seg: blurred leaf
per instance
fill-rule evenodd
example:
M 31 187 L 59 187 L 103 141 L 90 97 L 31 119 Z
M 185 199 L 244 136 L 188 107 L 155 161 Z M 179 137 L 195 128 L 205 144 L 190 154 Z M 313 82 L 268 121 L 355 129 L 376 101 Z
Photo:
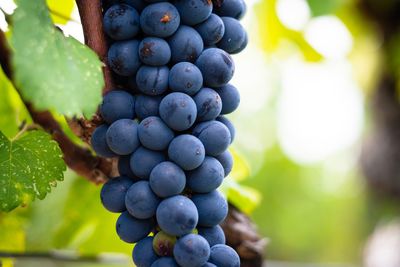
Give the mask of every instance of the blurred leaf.
M 17 214 L 10 215 L 2 213 L 0 213 L 0 252 L 25 252 L 25 235 L 24 222 L 21 217 Z
M 220 190 L 224 193 L 230 203 L 232 204 L 242 212 L 248 215 L 252 213 L 256 207 L 260 204 L 262 197 L 260 192 L 256 189 L 236 183 L 237 182 L 227 179 L 229 180 L 225 180 Z
M 11 83 L 4 74 L 0 67 L 0 97 L 1 101 L 0 108 L 0 129 L 7 137 L 11 137 L 15 135 L 19 130 L 18 128 L 23 121 L 29 122 L 30 120 L 28 113 L 18 94 L 13 87 Z
M 233 158 L 234 165 L 233 163 L 233 168 L 230 174 L 229 175 L 228 179 L 232 179 L 235 181 L 239 182 L 244 180 L 250 176 L 250 170 L 249 166 L 243 157 L 239 155 L 239 153 L 233 148 L 229 150 L 232 154 Z
M 101 100 L 101 93 L 104 83 L 101 67 L 102 63 L 94 52 L 74 39 L 65 37 L 54 27 L 44 0 L 17 0 L 18 7 L 13 15 L 13 33 L 11 37 L 11 43 L 14 49 L 13 63 L 16 81 L 25 99 L 32 102 L 39 109 L 51 109 L 68 116 L 81 115 L 92 116 Z
M 317 0 L 307 0 L 308 3 L 312 12 L 313 16 L 320 16 L 322 15 L 335 13 L 335 12 L 343 3 L 348 2 L 350 1 L 346 0 L 323 0 L 325 1 Z
M 56 186 L 56 181 L 63 181 L 63 172 L 66 168 L 61 151 L 57 143 L 51 139 L 51 136 L 42 131 L 32 131 L 10 140 L 0 131 L 0 187 L 2 190 L 0 192 L 0 210 L 5 211 L 10 211 L 20 205 L 25 205 L 28 201 L 37 197 L 42 200 L 51 190 L 51 186 Z
M 307 61 L 317 62 L 323 59 L 322 55 L 317 52 L 305 39 L 302 33 L 297 31 L 292 30 L 284 26 L 279 19 L 276 12 L 276 6 L 277 0 L 264 0 L 255 6 L 255 11 L 258 17 L 259 24 L 260 30 L 260 35 L 261 43 L 264 49 L 269 53 L 275 52 L 279 47 L 282 41 L 287 40 L 291 41 L 297 45 Z
M 51 18 L 54 23 L 61 24 L 66 24 L 69 20 L 70 17 L 73 10 L 75 1 L 73 0 L 61 0 L 63 1 L 57 0 L 46 0 L 49 10 L 50 10 Z
M 0 258 L 0 266 L 3 267 L 12 267 L 14 266 L 13 261 L 11 258 Z

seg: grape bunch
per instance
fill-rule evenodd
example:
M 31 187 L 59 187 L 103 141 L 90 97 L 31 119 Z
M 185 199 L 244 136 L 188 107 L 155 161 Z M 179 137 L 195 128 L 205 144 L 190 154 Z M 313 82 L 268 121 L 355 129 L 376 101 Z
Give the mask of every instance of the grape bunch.
M 230 54 L 240 53 L 248 43 L 247 33 L 239 22 L 246 10 L 244 0 L 221 0 L 213 2 L 209 0 L 103 0 L 104 17 L 103 22 L 104 30 L 109 39 L 108 63 L 120 87 L 106 94 L 99 109 L 104 123 L 95 129 L 91 141 L 94 151 L 102 157 L 118 157 L 119 176 L 109 180 L 101 189 L 101 200 L 106 209 L 120 214 L 116 226 L 117 233 L 123 241 L 136 244 L 133 251 L 133 262 L 139 267 L 179 266 L 184 267 L 240 267 L 240 259 L 235 250 L 225 244 L 225 234 L 219 225 L 228 214 L 228 203 L 217 189 L 232 170 L 233 158 L 228 149 L 235 136 L 235 127 L 225 115 L 237 110 L 240 100 L 238 89 L 229 83 L 234 73 L 235 66 Z

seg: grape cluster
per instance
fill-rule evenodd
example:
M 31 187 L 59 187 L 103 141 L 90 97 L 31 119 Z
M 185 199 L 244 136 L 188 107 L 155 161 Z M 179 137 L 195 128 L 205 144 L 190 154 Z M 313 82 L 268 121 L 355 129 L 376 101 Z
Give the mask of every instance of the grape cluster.
M 106 94 L 99 110 L 105 123 L 94 131 L 91 142 L 96 154 L 105 157 L 119 157 L 118 166 L 120 176 L 109 180 L 102 188 L 101 199 L 104 206 L 111 212 L 121 213 L 116 224 L 117 233 L 123 241 L 136 244 L 133 253 L 133 262 L 139 267 L 177 266 L 186 267 L 240 267 L 239 255 L 225 243 L 225 234 L 219 225 L 228 214 L 228 202 L 217 190 L 224 178 L 231 172 L 233 161 L 231 153 L 227 150 L 235 136 L 235 128 L 225 115 L 235 111 L 241 99 L 237 88 L 229 83 L 234 73 L 235 66 L 230 54 L 240 53 L 246 46 L 248 41 L 246 32 L 239 21 L 246 11 L 244 0 L 225 0 L 214 3 L 210 0 L 103 0 L 104 30 L 110 40 L 108 63 L 121 87 Z

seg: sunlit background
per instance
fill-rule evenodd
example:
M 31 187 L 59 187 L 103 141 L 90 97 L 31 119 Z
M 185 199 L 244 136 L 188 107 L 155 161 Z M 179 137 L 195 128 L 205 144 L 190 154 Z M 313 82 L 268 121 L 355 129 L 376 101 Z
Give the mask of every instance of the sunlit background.
M 247 0 L 248 8 L 247 16 L 241 21 L 249 33 L 249 45 L 243 53 L 235 56 L 236 74 L 232 83 L 241 90 L 241 105 L 238 111 L 230 116 L 237 128 L 237 137 L 234 144 L 237 166 L 233 176 L 233 187 L 244 195 L 235 203 L 246 211 L 257 224 L 260 234 L 268 238 L 267 259 L 276 262 L 304 263 L 335 264 L 341 266 L 400 267 L 400 232 L 396 216 L 400 215 L 398 202 L 377 200 L 369 191 L 359 169 L 359 160 L 364 138 L 373 126 L 369 102 L 377 81 L 381 59 L 381 42 L 380 35 L 357 8 L 356 0 Z M 68 172 L 65 181 L 59 185 L 49 197 L 8 214 L 0 214 L 0 251 L 49 251 L 57 249 L 79 252 L 88 255 L 103 253 L 131 253 L 131 246 L 119 241 L 114 232 L 115 215 L 106 212 L 101 206 L 98 198 L 99 188 Z M 83 42 L 78 12 L 74 7 L 69 23 L 60 26 L 66 33 Z M 7 12 L 13 12 L 13 3 L 2 0 L 0 6 Z M 0 16 L 0 28 L 7 29 L 7 22 Z M 372 240 L 373 232 L 379 225 L 379 229 L 374 233 L 382 239 Z

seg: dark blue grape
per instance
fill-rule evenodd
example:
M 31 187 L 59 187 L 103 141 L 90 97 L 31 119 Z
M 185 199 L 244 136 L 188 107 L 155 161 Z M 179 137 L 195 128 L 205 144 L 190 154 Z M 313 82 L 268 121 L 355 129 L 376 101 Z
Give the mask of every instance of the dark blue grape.
M 182 193 L 185 187 L 186 181 L 186 177 L 184 171 L 177 165 L 171 162 L 167 161 L 159 164 L 152 170 L 149 181 L 152 189 L 155 194 L 162 198 L 169 197 Z
M 208 88 L 202 88 L 193 98 L 196 104 L 197 108 L 197 120 L 200 121 L 206 121 L 215 119 L 221 113 L 222 107 L 222 102 L 220 97 L 218 93 L 212 89 Z
M 181 92 L 185 93 L 189 95 L 193 95 L 197 93 L 201 89 L 203 82 L 203 78 L 201 73 L 199 69 L 193 64 L 189 62 L 180 62 L 173 66 L 170 71 L 169 76 L 169 86 L 172 91 Z
M 231 113 L 237 109 L 240 103 L 240 94 L 237 88 L 230 84 L 225 85 L 225 86 L 218 88 L 215 89 L 218 94 L 220 95 L 222 102 L 222 107 L 221 114 L 227 114 Z
M 181 236 L 190 233 L 196 227 L 198 220 L 198 213 L 196 207 L 192 201 L 188 198 L 184 196 L 179 195 L 162 200 L 157 209 L 156 215 L 158 224 L 163 231 L 171 235 L 177 236 Z
M 199 227 L 198 230 L 199 235 L 203 236 L 208 242 L 210 246 L 211 247 L 218 244 L 225 244 L 226 240 L 224 232 L 221 226 L 217 225 L 213 227 Z
M 160 201 L 160 199 L 155 195 L 151 189 L 148 181 L 139 181 L 131 186 L 126 194 L 125 199 L 125 203 L 127 211 L 134 217 L 138 219 L 148 219 L 154 216 L 156 212 L 157 207 Z
M 136 96 L 135 97 L 135 112 L 137 117 L 141 120 L 142 120 L 150 116 L 158 116 L 159 112 L 159 106 L 161 101 L 163 97 L 161 96 L 149 96 L 141 94 Z
M 230 55 L 223 50 L 218 48 L 208 48 L 200 55 L 196 62 L 196 66 L 199 68 L 203 75 L 204 86 L 215 87 L 219 87 L 223 86 L 229 82 L 233 76 L 235 69 L 233 60 Z
M 154 221 L 151 219 L 141 220 L 133 217 L 126 211 L 119 216 L 116 225 L 116 230 L 119 237 L 124 241 L 128 243 L 135 243 L 139 241 L 148 236 L 154 226 Z
M 220 6 L 216 6 L 214 12 L 215 10 L 215 13 L 221 16 L 225 16 L 230 17 L 237 19 L 241 19 L 244 15 L 246 12 L 246 4 L 244 0 L 224 0 Z
M 199 139 L 192 135 L 186 134 L 175 137 L 170 144 L 168 150 L 168 155 L 170 159 L 177 164 L 184 170 L 189 171 L 187 170 L 192 170 L 198 167 L 203 163 L 205 156 L 205 152 L 204 147 L 202 143 Z
M 178 92 L 174 92 L 169 94 L 163 98 L 160 104 L 159 108 L 159 112 L 160 116 L 167 125 L 172 129 L 178 131 L 183 131 L 189 129 L 194 123 L 196 119 L 197 114 L 197 110 L 196 105 L 192 98 L 186 94 Z
M 147 37 L 142 40 L 139 46 L 139 56 L 142 62 L 145 64 L 153 66 L 161 66 L 166 65 L 170 61 L 171 55 L 171 51 L 169 46 L 167 42 L 163 39 L 155 37 Z
M 120 156 L 118 160 L 118 171 L 121 176 L 125 176 L 130 178 L 134 180 L 135 182 L 141 180 L 135 176 L 130 167 L 130 155 L 125 155 L 127 156 Z
M 243 39 L 238 49 L 235 50 L 231 52 L 231 54 L 235 54 L 239 53 L 247 47 L 248 43 L 248 36 L 246 31 L 245 39 Z
M 146 66 L 142 66 L 138 71 L 136 77 L 136 81 L 138 88 L 141 92 L 145 94 L 154 96 L 155 95 L 159 95 L 165 92 L 168 88 L 169 68 L 165 66 L 159 67 Z
M 171 50 L 171 60 L 173 63 L 182 62 L 194 62 L 199 56 L 203 50 L 204 47 L 202 38 L 196 30 L 188 26 L 182 25 L 178 29 L 173 36 L 170 37 L 168 42 L 170 46 Z
M 207 262 L 209 258 L 210 254 L 210 247 L 206 239 L 199 235 L 189 234 L 179 238 L 174 248 L 174 257 L 178 264 L 183 267 L 194 267 L 201 266 Z
M 141 64 L 138 53 L 138 49 L 139 43 L 137 40 L 130 40 L 128 41 L 122 41 L 116 42 L 112 44 L 108 52 L 108 59 L 109 65 L 112 70 L 119 75 L 124 76 L 128 76 L 136 74 L 136 73 L 139 68 Z
M 209 121 L 198 124 L 194 129 L 192 134 L 197 137 L 198 137 L 204 146 L 206 154 L 213 156 L 217 156 L 224 152 L 229 146 L 231 142 L 231 138 L 229 130 L 224 124 L 218 121 Z
M 153 150 L 162 150 L 166 149 L 171 141 L 174 137 L 174 132 L 163 122 L 161 118 L 154 116 L 145 118 L 139 125 L 138 132 L 139 139 L 142 145 L 147 148 Z
M 188 25 L 195 25 L 200 23 L 204 21 L 209 17 L 211 13 L 213 8 L 212 1 L 208 0 L 190 0 L 192 1 L 184 0 L 175 0 L 174 3 L 180 14 L 182 23 Z
M 225 177 L 229 175 L 232 170 L 233 164 L 233 157 L 231 153 L 227 150 L 221 154 L 217 156 L 216 157 L 219 162 L 220 162 L 224 169 Z
M 132 254 L 133 262 L 135 263 L 136 267 L 151 267 L 154 262 L 159 258 L 153 249 L 153 237 L 146 237 L 138 242 L 135 246 Z
M 129 188 L 133 185 L 134 181 L 130 178 L 121 176 L 121 177 L 114 178 L 107 181 L 103 186 L 101 190 L 101 195 L 100 193 L 102 203 L 104 207 L 108 210 L 112 212 L 122 212 L 126 210 L 125 201 L 125 196 Z
M 167 257 L 163 257 L 159 259 L 152 264 L 151 267 L 179 267 L 175 260 L 173 258 Z
M 211 14 L 211 16 L 205 21 L 200 24 L 196 25 L 195 28 L 198 32 L 202 38 L 205 46 L 210 46 L 214 45 L 220 41 L 224 35 L 225 31 L 225 26 L 222 20 L 219 16 L 215 14 Z
M 166 2 L 151 4 L 145 8 L 142 12 L 140 16 L 140 21 L 141 27 L 144 33 L 151 36 L 160 37 L 167 37 L 172 35 L 178 28 L 180 24 L 180 18 L 178 10 L 171 4 Z
M 139 14 L 134 8 L 129 5 L 123 4 L 117 4 L 110 7 L 105 13 L 103 18 L 103 22 L 104 30 L 109 37 L 115 40 L 125 40 L 130 39 L 136 36 L 139 31 Z
M 208 262 L 203 265 L 200 267 L 219 267 L 215 265 L 212 263 Z
M 228 246 L 223 244 L 219 244 L 212 247 L 211 248 L 210 258 L 209 261 L 219 267 L 240 267 L 240 258 L 235 250 Z
M 117 156 L 109 147 L 106 140 L 106 133 L 108 129 L 107 125 L 103 124 L 103 125 L 98 126 L 93 133 L 91 139 L 91 144 L 93 148 L 97 155 L 108 158 Z
M 229 130 L 231 137 L 231 143 L 233 142 L 236 134 L 236 132 L 235 128 L 233 124 L 229 119 L 224 116 L 218 116 L 216 120 L 224 124 Z
M 137 10 L 138 12 L 142 11 L 145 6 L 145 3 L 142 1 L 144 0 L 104 0 L 102 1 L 103 5 L 103 8 L 106 9 L 115 4 L 126 4 L 131 6 Z
M 143 179 L 148 179 L 153 168 L 158 164 L 166 160 L 166 158 L 164 154 L 163 153 L 150 150 L 143 147 L 140 147 L 132 154 L 130 162 L 131 168 L 134 174 L 139 177 Z
M 130 154 L 137 149 L 139 145 L 138 130 L 138 126 L 136 122 L 132 120 L 128 119 L 122 119 L 114 122 L 108 129 L 106 133 L 106 137 L 108 145 L 112 151 L 119 155 L 126 155 Z
M 192 171 L 187 172 L 187 186 L 193 191 L 197 193 L 208 193 L 218 188 L 221 184 L 223 180 L 224 176 L 224 171 L 223 167 L 220 162 L 216 159 L 212 157 L 205 157 L 203 163 L 197 168 Z
M 229 53 L 233 53 L 235 52 L 237 53 L 244 49 L 243 44 L 246 40 L 247 36 L 247 34 L 245 30 L 238 20 L 235 19 L 230 17 L 222 17 L 225 27 L 225 32 L 223 37 L 217 44 L 218 47 L 224 50 Z M 240 50 L 241 46 L 243 48 Z
M 210 227 L 215 226 L 221 223 L 226 217 L 228 213 L 228 205 L 226 199 L 217 191 L 215 190 L 211 192 L 206 194 L 196 194 L 192 196 L 192 200 L 196 207 L 198 211 L 199 216 L 198 225 L 204 227 Z
M 127 92 L 123 91 L 115 90 L 117 91 L 110 91 L 104 96 L 102 104 L 100 106 L 100 113 L 102 117 L 106 122 L 110 124 L 117 120 L 122 119 L 134 119 L 135 100 L 133 96 Z

